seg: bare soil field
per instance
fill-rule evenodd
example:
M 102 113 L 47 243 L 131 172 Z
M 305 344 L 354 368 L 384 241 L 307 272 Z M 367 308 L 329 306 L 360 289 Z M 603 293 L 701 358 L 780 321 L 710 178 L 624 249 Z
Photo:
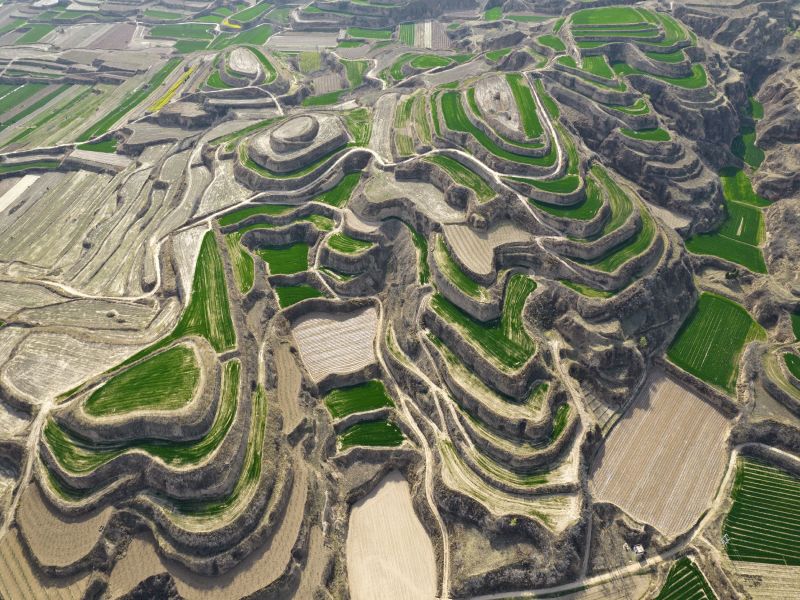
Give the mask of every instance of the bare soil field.
M 524 242 L 529 242 L 533 239 L 531 235 L 510 222 L 501 222 L 487 231 L 478 231 L 466 225 L 448 225 L 443 227 L 444 233 L 450 248 L 467 268 L 480 275 L 488 275 L 494 271 L 494 250 L 500 246 L 511 243 Z
M 94 40 L 92 46 L 94 48 L 106 50 L 123 50 L 127 49 L 136 29 L 135 23 L 121 23 L 115 25 L 109 30 L 105 32 Z
M 89 573 L 68 577 L 52 578 L 37 570 L 30 564 L 25 555 L 17 531 L 12 528 L 0 541 L 0 596 L 7 599 L 28 598 L 57 598 L 61 600 L 79 600 L 83 598 L 90 577 Z
M 452 207 L 446 202 L 442 193 L 433 184 L 408 181 L 397 181 L 393 175 L 388 173 L 380 173 L 367 181 L 363 190 L 368 200 L 380 202 L 396 198 L 407 198 L 422 212 L 434 220 L 444 223 L 458 223 L 463 222 L 465 213 Z
M 286 32 L 271 36 L 265 45 L 271 49 L 291 52 L 294 51 L 309 51 L 316 50 L 320 48 L 334 48 L 337 44 L 337 40 L 338 32 Z
M 762 600 L 785 600 L 796 594 L 800 583 L 800 567 L 736 561 L 735 569 L 746 590 L 755 598 Z
M 184 567 L 157 555 L 151 535 L 135 537 L 126 554 L 115 566 L 109 579 L 110 597 L 115 598 L 129 591 L 143 579 L 155 574 L 169 571 L 175 579 L 179 593 L 186 599 L 215 600 L 219 598 L 242 598 L 254 593 L 268 585 L 282 574 L 291 557 L 291 552 L 297 538 L 303 518 L 308 490 L 308 478 L 307 469 L 299 468 L 295 470 L 295 478 L 285 515 L 277 525 L 279 529 L 270 541 L 254 551 L 230 571 L 215 577 L 207 577 L 196 575 Z
M 29 189 L 39 178 L 39 174 L 28 174 L 19 179 L 13 186 L 0 197 L 0 212 L 4 211 L 15 203 L 23 193 Z
M 391 162 L 392 153 L 391 150 L 391 137 L 392 129 L 381 124 L 390 123 L 394 114 L 398 98 L 397 94 L 389 93 L 381 96 L 376 102 L 375 107 L 373 121 L 372 135 L 369 143 L 369 147 L 379 154 L 384 161 Z
M 313 85 L 315 94 L 323 94 L 339 90 L 344 87 L 341 77 L 338 74 L 332 73 L 313 78 Z
M 590 488 L 596 500 L 615 504 L 639 521 L 650 524 L 666 535 L 674 536 L 688 529 L 709 505 L 721 479 L 727 460 L 724 446 L 729 424 L 725 417 L 689 390 L 658 371 L 654 371 L 636 400 L 612 430 L 595 461 L 590 481 Z
M 354 504 L 351 510 L 346 547 L 348 578 L 352 600 L 415 600 L 435 597 L 437 589 L 437 571 L 432 543 L 413 509 L 408 483 L 398 471 L 392 471 L 364 498 Z
M 367 308 L 359 313 L 331 314 L 313 313 L 301 318 L 293 328 L 293 332 L 302 360 L 312 378 L 318 382 L 328 375 L 354 372 L 375 362 L 374 342 L 377 326 L 377 311 L 373 308 Z
M 78 518 L 68 519 L 52 510 L 42 497 L 38 484 L 32 483 L 26 487 L 20 499 L 16 515 L 17 525 L 26 537 L 35 556 L 42 564 L 52 566 L 65 566 L 73 563 L 89 553 L 99 538 L 101 531 L 111 514 L 112 508 L 107 506 Z
M 283 417 L 283 432 L 291 432 L 302 419 L 303 415 L 298 402 L 298 395 L 300 391 L 301 375 L 288 344 L 280 344 L 275 351 L 275 365 L 277 377 L 277 395 Z
M 246 48 L 238 47 L 231 52 L 229 58 L 229 63 L 230 67 L 233 71 L 253 77 L 258 73 L 259 67 L 259 62 L 253 53 Z

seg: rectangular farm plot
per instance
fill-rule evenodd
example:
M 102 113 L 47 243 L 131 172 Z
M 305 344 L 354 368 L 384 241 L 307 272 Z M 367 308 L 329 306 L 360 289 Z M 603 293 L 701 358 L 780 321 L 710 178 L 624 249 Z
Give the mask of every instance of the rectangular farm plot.
M 341 374 L 355 372 L 375 362 L 374 340 L 377 328 L 377 311 L 373 308 L 368 308 L 359 312 L 337 314 L 320 312 L 311 313 L 299 319 L 292 330 L 303 363 L 314 381 L 318 382 L 330 374 Z
M 371 380 L 364 383 L 343 388 L 337 388 L 326 395 L 324 402 L 329 411 L 334 418 L 338 419 L 354 413 L 363 412 L 385 407 L 392 407 L 394 404 L 386 391 L 384 384 L 378 380 Z
M 638 521 L 650 524 L 666 535 L 674 536 L 684 532 L 696 522 L 711 501 L 723 474 L 726 461 L 725 441 L 728 431 L 728 421 L 724 416 L 689 390 L 660 372 L 655 372 L 626 414 L 612 430 L 593 466 L 590 485 L 595 500 L 615 504 Z
M 265 247 L 257 250 L 257 254 L 268 264 L 269 268 L 270 274 L 292 274 L 304 271 L 308 269 L 308 256 L 309 246 L 305 243 L 298 243 L 293 245 L 274 247 Z
M 667 355 L 674 364 L 705 381 L 728 391 L 733 391 L 738 370 L 739 358 L 744 346 L 749 342 L 756 339 L 762 339 L 765 335 L 763 328 L 754 321 L 743 307 L 723 297 L 704 292 L 700 297 L 695 308 L 687 318 L 668 350 Z

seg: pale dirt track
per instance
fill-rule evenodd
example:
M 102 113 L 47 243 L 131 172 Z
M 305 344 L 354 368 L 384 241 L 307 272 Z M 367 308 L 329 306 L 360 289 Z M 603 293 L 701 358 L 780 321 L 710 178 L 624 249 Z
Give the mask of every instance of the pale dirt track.
M 275 351 L 275 366 L 277 373 L 277 395 L 283 417 L 283 426 L 284 432 L 292 431 L 303 418 L 303 414 L 298 403 L 298 398 L 301 382 L 301 374 L 287 344 L 280 344 Z
M 688 529 L 709 505 L 722 477 L 727 459 L 724 446 L 729 424 L 725 417 L 690 391 L 659 372 L 654 370 L 639 396 L 608 436 L 604 448 L 595 460 L 590 485 L 595 500 L 613 503 L 638 520 L 652 525 L 665 534 L 676 535 Z
M 348 575 L 351 597 L 355 600 L 423 600 L 437 597 L 437 574 L 433 545 L 414 511 L 408 484 L 399 472 L 392 470 L 369 495 L 356 503 L 351 512 L 346 548 Z

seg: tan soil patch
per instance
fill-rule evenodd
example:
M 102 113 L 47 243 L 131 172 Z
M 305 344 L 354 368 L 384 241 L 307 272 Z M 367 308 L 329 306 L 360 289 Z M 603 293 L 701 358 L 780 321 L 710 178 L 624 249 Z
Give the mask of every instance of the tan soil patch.
M 737 561 L 734 563 L 739 580 L 753 597 L 762 600 L 785 600 L 795 595 L 800 585 L 800 567 L 754 563 L 750 562 Z
M 370 494 L 353 505 L 350 518 L 346 548 L 349 587 L 353 600 L 415 600 L 435 597 L 437 588 L 437 576 L 435 558 L 432 543 L 413 509 L 409 485 L 398 471 L 391 471 Z
M 16 514 L 17 524 L 25 536 L 34 554 L 42 564 L 54 566 L 67 566 L 87 555 L 97 542 L 102 528 L 110 517 L 112 510 L 110 506 L 78 518 L 68 518 L 55 512 L 46 504 L 36 483 L 31 483 L 24 491 L 20 499 Z
M 466 225 L 446 225 L 443 229 L 449 246 L 467 268 L 480 275 L 490 275 L 494 270 L 494 253 L 496 248 L 506 244 L 533 241 L 533 236 L 509 222 L 504 222 L 486 231 L 478 231 Z
M 374 341 L 377 328 L 377 312 L 375 308 L 367 308 L 359 313 L 329 314 L 318 312 L 302 317 L 292 329 L 302 360 L 313 380 L 318 382 L 328 375 L 355 372 L 375 362 Z
M 303 415 L 298 402 L 298 397 L 301 384 L 301 374 L 288 344 L 280 344 L 275 352 L 275 356 L 277 376 L 277 392 L 279 404 L 283 415 L 283 428 L 284 432 L 292 431 L 302 419 Z
M 650 524 L 666 535 L 676 535 L 688 529 L 709 505 L 720 481 L 727 461 L 725 446 L 729 423 L 725 417 L 689 390 L 657 370 L 652 373 L 646 385 L 626 414 L 616 425 L 606 440 L 604 450 L 595 461 L 590 486 L 596 500 L 615 504 L 639 521 Z

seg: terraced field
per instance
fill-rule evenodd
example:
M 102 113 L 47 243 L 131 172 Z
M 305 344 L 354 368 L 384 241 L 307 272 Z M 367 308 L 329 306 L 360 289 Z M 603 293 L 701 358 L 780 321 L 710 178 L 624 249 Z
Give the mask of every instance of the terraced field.
M 657 600 L 682 600 L 686 599 L 707 600 L 715 600 L 716 596 L 696 564 L 688 558 L 684 557 L 678 560 L 670 569 L 667 580 L 657 597 Z
M 725 519 L 723 530 L 729 540 L 725 548 L 729 557 L 734 560 L 781 565 L 800 566 L 800 478 L 782 469 L 752 458 L 738 458 L 735 479 L 731 495 L 734 503 Z
M 401 430 L 393 423 L 387 420 L 377 420 L 358 423 L 344 430 L 339 437 L 339 443 L 342 450 L 355 446 L 398 446 L 403 442 L 404 438 Z
M 738 368 L 739 358 L 744 347 L 748 342 L 758 339 L 763 339 L 765 332 L 750 316 L 744 308 L 725 298 L 709 293 L 702 293 L 695 308 L 686 320 L 666 353 L 672 362 L 703 380 L 730 392 L 734 389 Z
M 292 274 L 308 270 L 308 258 L 309 248 L 308 244 L 302 242 L 285 246 L 263 247 L 256 250 L 256 253 L 267 263 L 271 274 Z

